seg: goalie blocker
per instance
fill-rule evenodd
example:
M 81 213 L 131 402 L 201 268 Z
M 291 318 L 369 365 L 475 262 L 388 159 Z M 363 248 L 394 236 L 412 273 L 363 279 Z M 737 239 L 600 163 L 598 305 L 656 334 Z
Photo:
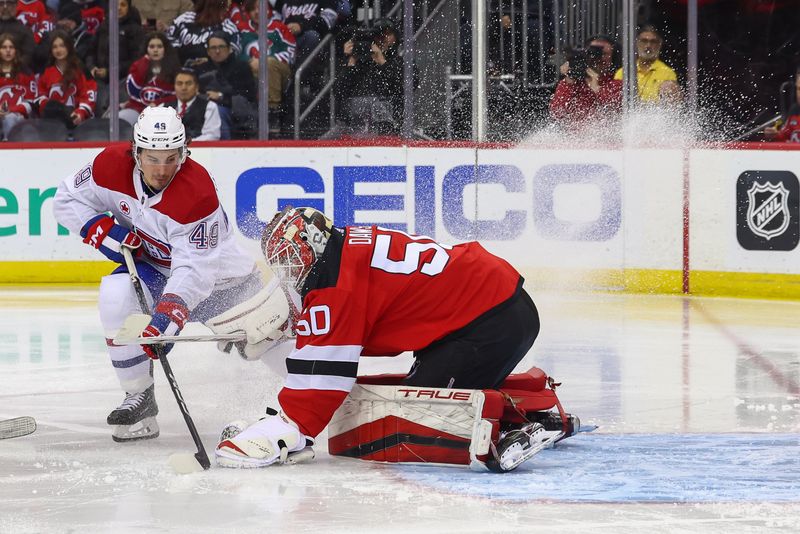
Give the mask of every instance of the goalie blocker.
M 556 384 L 540 369 L 535 367 L 524 373 L 510 375 L 498 390 L 476 390 L 431 388 L 401 385 L 402 375 L 385 375 L 361 377 L 329 424 L 329 454 L 379 462 L 454 465 L 463 465 L 479 471 L 510 471 L 543 449 L 577 432 L 580 426 L 578 419 L 565 413 L 556 395 Z M 533 428 L 530 445 L 519 446 L 518 430 Z

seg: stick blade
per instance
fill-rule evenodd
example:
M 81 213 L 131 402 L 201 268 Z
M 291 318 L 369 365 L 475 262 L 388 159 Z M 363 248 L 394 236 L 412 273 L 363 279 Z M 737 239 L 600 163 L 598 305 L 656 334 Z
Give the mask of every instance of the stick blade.
M 143 330 L 149 325 L 152 316 L 142 313 L 140 314 L 132 314 L 128 316 L 114 338 L 113 343 L 116 345 L 124 345 L 131 344 L 140 337 Z
M 175 473 L 180 474 L 189 474 L 203 471 L 209 467 L 207 466 L 203 466 L 193 453 L 175 453 L 169 456 L 169 464 Z
M 34 432 L 37 427 L 34 417 L 24 416 L 11 419 L 0 421 L 0 439 L 5 439 L 25 436 Z

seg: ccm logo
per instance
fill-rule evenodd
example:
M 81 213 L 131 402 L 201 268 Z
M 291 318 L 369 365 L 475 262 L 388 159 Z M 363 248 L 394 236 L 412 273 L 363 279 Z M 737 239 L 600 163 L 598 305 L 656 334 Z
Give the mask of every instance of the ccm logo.
M 445 391 L 437 390 L 398 389 L 400 392 L 405 394 L 403 397 L 441 399 L 449 399 L 459 401 L 466 401 L 470 400 L 471 392 L 448 390 Z

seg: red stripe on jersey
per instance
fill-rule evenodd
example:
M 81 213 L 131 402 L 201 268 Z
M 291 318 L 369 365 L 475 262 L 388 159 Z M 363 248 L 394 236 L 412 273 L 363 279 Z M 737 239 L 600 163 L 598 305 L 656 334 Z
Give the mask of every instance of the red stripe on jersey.
M 98 186 L 124 194 L 136 199 L 137 195 L 134 187 L 133 178 L 134 162 L 132 152 L 129 143 L 110 145 L 95 157 L 92 168 L 93 179 Z
M 187 159 L 174 178 L 163 192 L 161 202 L 151 207 L 180 224 L 187 224 L 204 219 L 213 213 L 219 206 L 219 201 L 214 183 L 206 169 L 195 161 Z

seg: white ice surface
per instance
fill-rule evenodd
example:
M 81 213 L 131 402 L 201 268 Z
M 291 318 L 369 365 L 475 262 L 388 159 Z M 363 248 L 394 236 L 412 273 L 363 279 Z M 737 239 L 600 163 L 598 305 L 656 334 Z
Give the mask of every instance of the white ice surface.
M 455 468 L 377 465 L 327 456 L 324 433 L 314 463 L 243 471 L 219 469 L 183 476 L 173 474 L 166 463 L 173 452 L 193 452 L 193 445 L 159 367 L 155 367 L 161 438 L 123 446 L 112 442 L 104 417 L 122 398 L 106 353 L 92 290 L 1 288 L 0 299 L 0 418 L 31 414 L 40 426 L 31 436 L 0 441 L 0 533 L 41 532 L 329 532 L 524 532 L 544 530 L 567 532 L 800 532 L 800 336 L 800 304 L 788 302 L 619 295 L 534 294 L 542 319 L 542 334 L 519 369 L 536 364 L 563 383 L 558 393 L 566 409 L 601 429 L 566 441 L 509 475 L 481 474 Z M 266 366 L 216 352 L 214 344 L 177 345 L 170 360 L 195 422 L 209 451 L 222 424 L 233 419 L 258 417 L 274 401 L 281 382 Z M 407 357 L 366 360 L 360 374 L 406 370 L 411 360 Z

